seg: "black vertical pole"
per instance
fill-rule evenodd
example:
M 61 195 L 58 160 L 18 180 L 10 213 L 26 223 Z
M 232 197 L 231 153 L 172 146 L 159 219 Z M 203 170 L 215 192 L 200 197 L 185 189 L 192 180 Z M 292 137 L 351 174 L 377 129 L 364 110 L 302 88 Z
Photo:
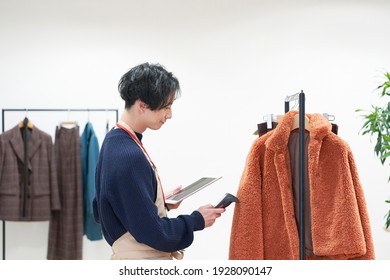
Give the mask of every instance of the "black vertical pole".
M 2 222 L 2 257 L 4 261 L 5 259 L 5 251 L 6 253 L 5 247 L 6 243 L 5 236 L 5 228 L 6 224 L 4 219 Z M 5 128 L 5 122 L 4 118 L 5 112 L 3 108 L 2 110 L 2 133 L 4 132 Z
M 302 90 L 299 96 L 299 230 L 300 252 L 300 260 L 305 260 L 305 231 L 304 208 L 304 196 L 305 174 L 305 96 Z

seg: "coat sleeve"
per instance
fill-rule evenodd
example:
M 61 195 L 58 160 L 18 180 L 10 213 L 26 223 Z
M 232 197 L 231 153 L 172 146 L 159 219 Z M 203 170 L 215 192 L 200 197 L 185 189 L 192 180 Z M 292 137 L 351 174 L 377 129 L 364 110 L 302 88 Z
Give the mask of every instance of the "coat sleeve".
M 229 259 L 234 260 L 264 259 L 263 239 L 261 191 L 262 177 L 260 165 L 260 153 L 259 149 L 261 144 L 257 140 L 252 146 L 250 151 L 247 157 L 245 166 L 240 181 L 237 196 L 239 199 L 239 203 L 235 204 L 231 231 L 229 253 Z
M 95 177 L 96 167 L 98 159 L 99 153 L 99 146 L 97 137 L 96 137 L 94 133 L 93 137 L 91 137 L 88 149 L 89 149 L 88 154 L 88 163 L 87 184 L 86 193 L 84 194 L 84 198 L 86 201 L 86 214 L 92 216 L 93 214 L 93 200 L 95 196 Z
M 352 259 L 361 260 L 371 260 L 375 259 L 375 256 L 372 235 L 370 225 L 369 217 L 365 200 L 363 189 L 359 178 L 357 169 L 352 152 L 350 150 L 348 157 L 349 165 L 352 178 L 355 190 L 356 199 L 361 221 L 365 241 L 366 245 L 366 251 L 364 255 Z

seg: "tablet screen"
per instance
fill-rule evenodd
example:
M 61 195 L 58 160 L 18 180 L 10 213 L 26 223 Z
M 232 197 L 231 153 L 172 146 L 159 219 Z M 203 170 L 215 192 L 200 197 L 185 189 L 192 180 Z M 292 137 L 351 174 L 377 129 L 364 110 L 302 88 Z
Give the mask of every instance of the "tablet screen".
M 166 203 L 173 204 L 177 203 L 181 201 L 191 195 L 200 190 L 213 183 L 223 177 L 203 177 L 198 180 L 192 183 L 186 187 L 181 190 L 180 191 L 180 192 L 174 195 L 167 198 L 166 199 Z

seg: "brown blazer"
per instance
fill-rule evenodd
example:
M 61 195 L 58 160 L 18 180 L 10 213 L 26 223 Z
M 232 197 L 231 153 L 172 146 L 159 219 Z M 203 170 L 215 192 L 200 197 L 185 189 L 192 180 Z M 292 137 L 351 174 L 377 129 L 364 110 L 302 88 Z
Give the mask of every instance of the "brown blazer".
M 20 128 L 16 126 L 0 135 L 0 220 L 19 221 L 43 221 L 50 220 L 52 210 L 56 210 L 60 209 L 60 204 L 59 193 L 56 174 L 56 166 L 54 154 L 54 147 L 51 136 L 35 127 L 31 131 L 30 137 L 28 143 L 28 190 L 26 194 L 27 199 L 24 199 L 24 170 L 25 166 L 24 151 L 24 144 Z
M 294 116 L 298 111 L 288 112 L 274 130 L 256 139 L 248 155 L 245 167 L 241 178 L 237 195 L 240 201 L 235 207 L 230 240 L 229 259 L 299 259 L 299 242 L 297 225 L 295 219 L 291 181 L 291 169 L 290 165 L 288 143 Z M 310 140 L 308 148 L 308 174 L 310 182 L 310 202 L 312 218 L 311 225 L 314 256 L 310 259 L 374 259 L 375 257 L 369 219 L 362 186 L 359 180 L 357 170 L 352 153 L 347 143 L 331 132 L 331 124 L 320 114 L 308 115 L 310 122 Z

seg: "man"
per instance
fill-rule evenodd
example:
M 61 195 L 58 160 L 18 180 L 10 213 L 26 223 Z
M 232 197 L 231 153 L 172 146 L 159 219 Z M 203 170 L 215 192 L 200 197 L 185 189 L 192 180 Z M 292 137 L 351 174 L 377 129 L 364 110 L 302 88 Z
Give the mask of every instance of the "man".
M 161 65 L 145 63 L 133 68 L 123 75 L 119 82 L 118 88 L 121 97 L 125 102 L 125 109 L 116 127 L 107 133 L 101 148 L 96 171 L 96 196 L 93 203 L 95 219 L 102 225 L 102 229 L 105 240 L 112 246 L 113 254 L 111 259 L 182 259 L 182 250 L 186 248 L 192 244 L 195 231 L 201 230 L 214 224 L 215 220 L 224 212 L 223 208 L 216 209 L 210 204 L 201 207 L 189 215 L 181 215 L 176 218 L 167 218 L 166 210 L 177 208 L 179 206 L 166 204 L 162 186 L 155 166 L 142 143 L 142 133 L 147 129 L 158 130 L 172 115 L 172 105 L 174 101 L 180 94 L 180 86 L 178 80 Z

